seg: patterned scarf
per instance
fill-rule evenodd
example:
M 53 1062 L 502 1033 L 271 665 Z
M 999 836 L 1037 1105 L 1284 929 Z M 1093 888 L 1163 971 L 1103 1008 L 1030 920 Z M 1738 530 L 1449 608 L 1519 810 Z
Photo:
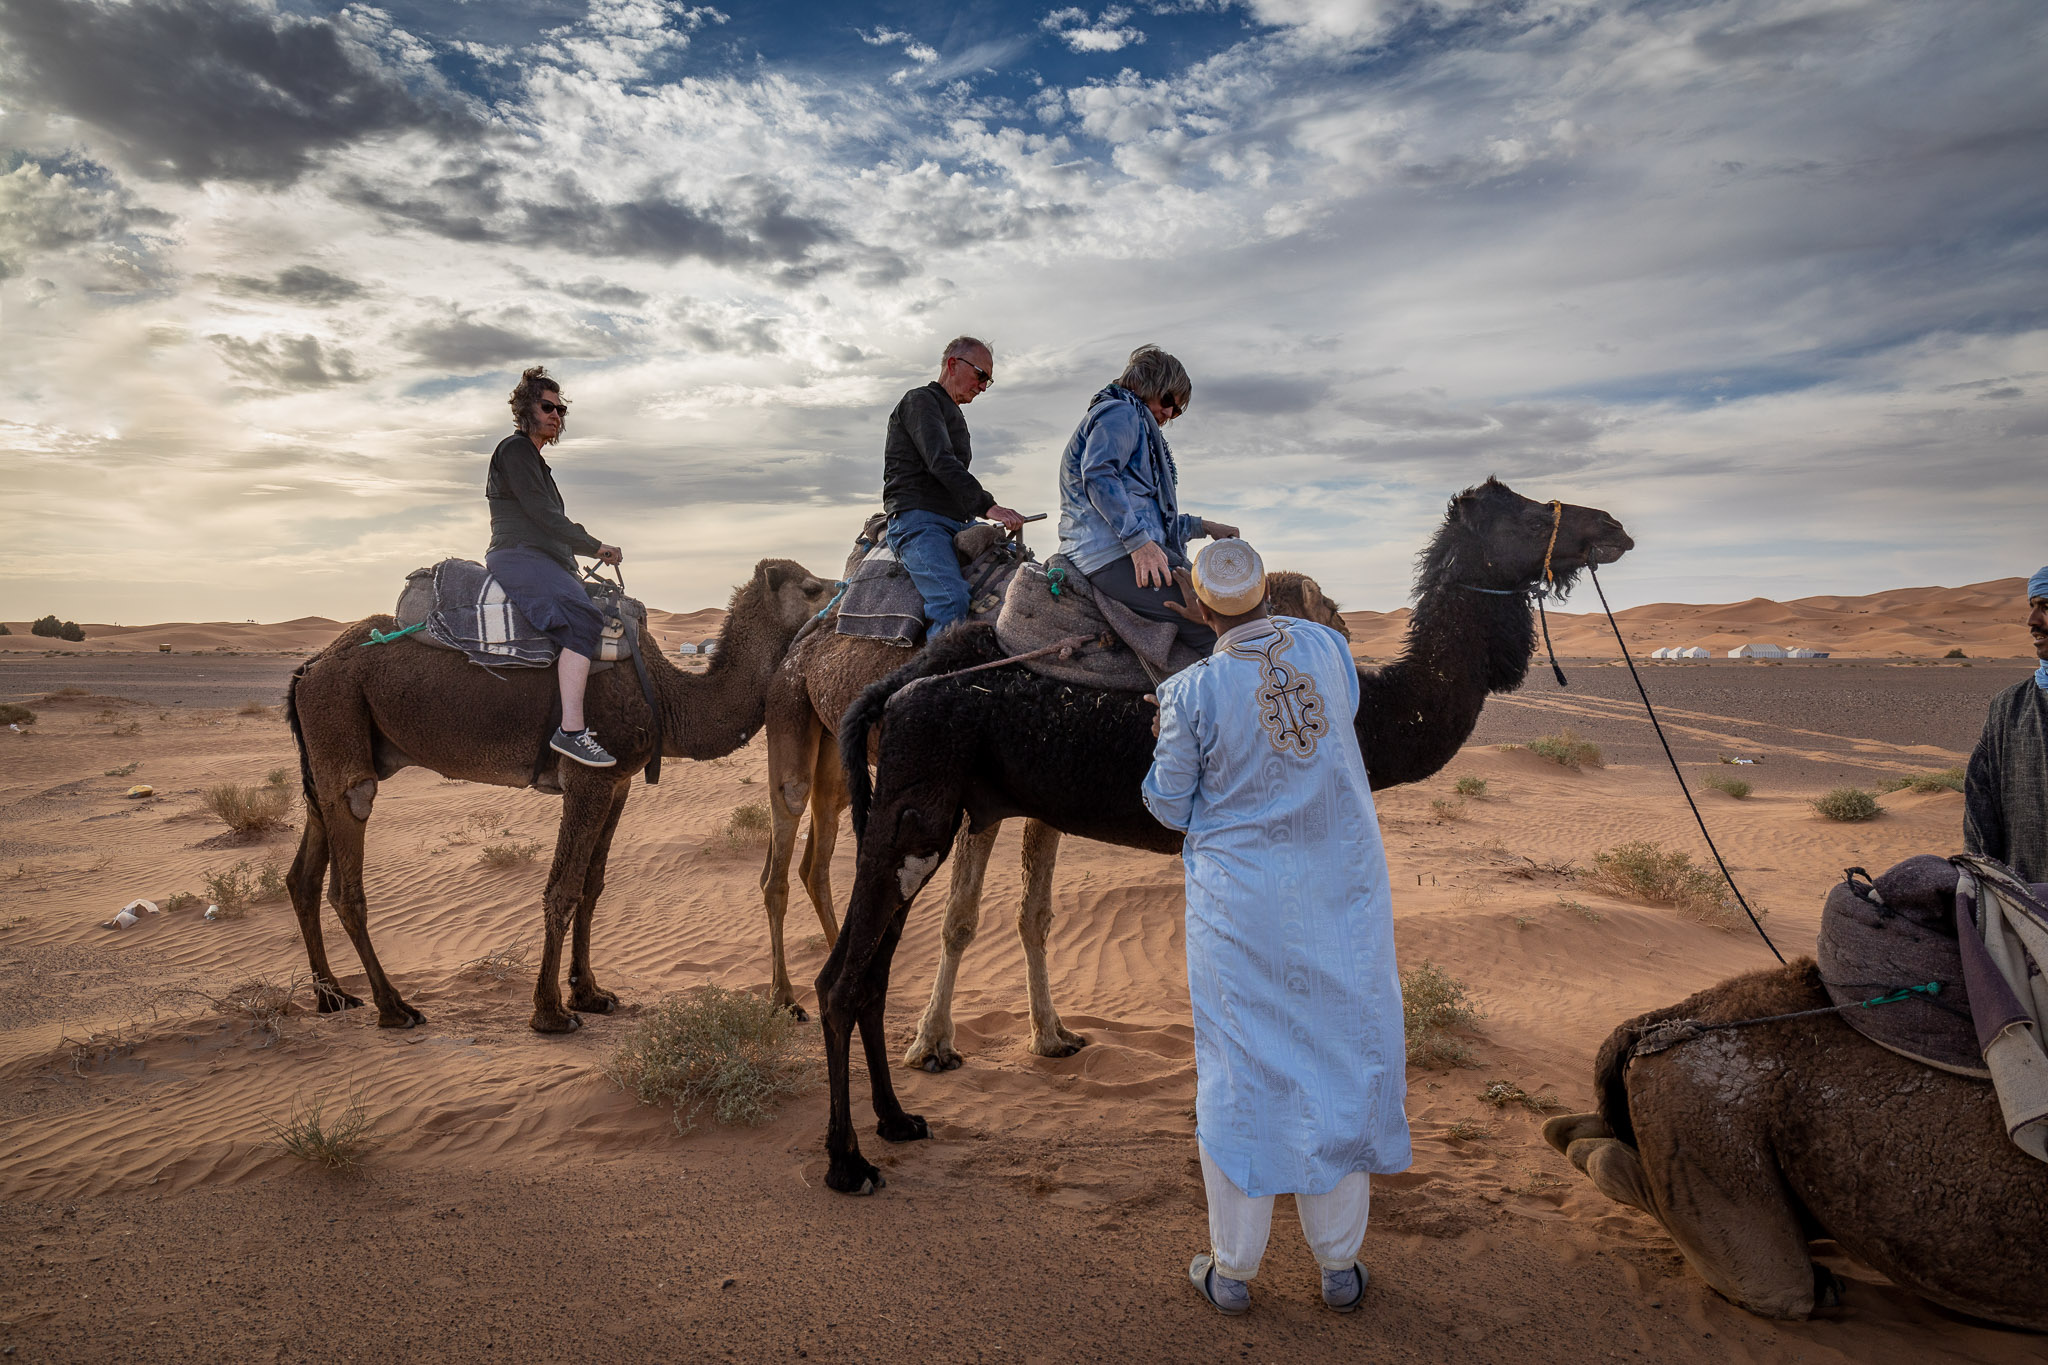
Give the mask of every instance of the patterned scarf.
M 2044 566 L 2033 574 L 2028 583 L 2028 595 L 2029 603 L 2037 599 L 2048 598 L 2048 566 Z M 2035 679 L 2038 688 L 2048 692 L 2048 660 L 2042 660 L 2037 667 Z

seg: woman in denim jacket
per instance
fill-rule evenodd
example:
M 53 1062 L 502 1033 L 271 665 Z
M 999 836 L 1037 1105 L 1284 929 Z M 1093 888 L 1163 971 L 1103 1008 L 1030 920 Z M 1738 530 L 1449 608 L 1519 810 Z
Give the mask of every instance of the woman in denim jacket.
M 1197 537 L 1237 537 L 1238 528 L 1179 511 L 1177 496 L 1177 468 L 1161 428 L 1188 408 L 1192 384 L 1178 359 L 1149 343 L 1133 351 L 1119 380 L 1097 393 L 1063 453 L 1060 470 L 1060 553 L 1089 578 L 1092 588 L 1123 603 L 1145 618 L 1175 622 L 1185 643 L 1205 653 L 1216 643 L 1213 631 L 1173 607 L 1186 605 L 1175 572 L 1188 570 L 1187 542 Z

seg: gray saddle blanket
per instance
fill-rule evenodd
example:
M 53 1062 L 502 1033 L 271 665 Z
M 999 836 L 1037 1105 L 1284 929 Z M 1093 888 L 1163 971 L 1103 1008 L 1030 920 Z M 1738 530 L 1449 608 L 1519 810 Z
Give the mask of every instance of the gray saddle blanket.
M 1027 654 L 1075 636 L 1088 636 L 1097 641 L 1063 658 L 1055 654 L 1024 661 L 1024 667 L 1059 681 L 1107 690 L 1146 692 L 1167 676 L 1198 661 L 1203 655 L 1181 643 L 1175 623 L 1144 619 L 1119 601 L 1095 592 L 1086 577 L 1062 555 L 1053 555 L 1044 565 L 1026 564 L 1011 581 L 995 624 L 999 641 L 1007 655 Z
M 841 635 L 877 640 L 907 648 L 921 643 L 926 627 L 922 598 L 913 580 L 885 539 L 886 514 L 871 516 L 848 559 L 842 578 L 845 586 L 836 608 L 834 629 Z M 970 591 L 970 618 L 983 618 L 1000 608 L 1003 593 L 1019 565 L 1029 560 L 1029 551 L 1005 538 L 1000 527 L 977 523 L 962 530 L 954 539 L 955 553 Z
M 531 626 L 482 563 L 453 557 L 410 572 L 393 613 L 402 629 L 419 627 L 408 637 L 434 647 L 462 652 L 475 664 L 497 667 L 551 667 L 558 651 L 554 642 Z M 603 640 L 592 671 L 601 671 L 615 660 L 632 657 L 646 615 L 643 603 L 619 593 L 604 591 L 590 584 L 591 599 L 606 619 Z

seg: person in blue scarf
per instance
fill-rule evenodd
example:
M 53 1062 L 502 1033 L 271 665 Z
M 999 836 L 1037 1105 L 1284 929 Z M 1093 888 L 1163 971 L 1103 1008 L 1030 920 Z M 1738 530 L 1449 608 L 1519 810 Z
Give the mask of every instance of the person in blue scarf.
M 1182 363 L 1156 345 L 1146 344 L 1133 351 L 1119 380 L 1097 392 L 1062 454 L 1059 479 L 1061 506 L 1059 552 L 1088 578 L 1093 588 L 1123 603 L 1146 619 L 1174 622 L 1187 645 L 1204 653 L 1215 644 L 1215 633 L 1189 614 L 1175 574 L 1191 568 L 1186 545 L 1195 537 L 1236 537 L 1238 528 L 1179 511 L 1176 465 L 1162 428 L 1187 410 L 1192 385 Z
M 1969 761 L 1965 786 L 1965 849 L 2006 863 L 2024 882 L 2048 883 L 2048 565 L 2029 579 L 2026 623 L 2039 664 L 2033 676 L 2002 691 L 1991 703 L 1982 735 Z

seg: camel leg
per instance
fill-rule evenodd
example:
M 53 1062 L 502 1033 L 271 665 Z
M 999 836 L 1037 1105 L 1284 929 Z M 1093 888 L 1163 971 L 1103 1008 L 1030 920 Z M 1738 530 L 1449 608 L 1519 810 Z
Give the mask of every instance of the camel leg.
M 574 920 L 570 974 L 570 1008 L 576 1012 L 610 1013 L 619 1005 L 618 995 L 596 983 L 589 959 L 590 937 L 595 907 L 604 887 L 610 847 L 632 786 L 629 780 L 617 784 L 605 821 L 590 859 Z
M 381 1028 L 410 1028 L 426 1022 L 426 1016 L 403 1000 L 382 968 L 373 949 L 367 926 L 367 908 L 363 879 L 364 844 L 366 825 L 376 789 L 375 779 L 366 777 L 349 788 L 341 800 L 323 803 L 322 819 L 331 862 L 331 896 L 338 916 L 355 949 L 368 977 Z
M 995 822 L 978 834 L 963 828 L 957 839 L 951 889 L 942 932 L 942 955 L 930 998 L 916 1036 L 903 1058 L 904 1064 L 934 1073 L 959 1068 L 965 1061 L 953 1046 L 954 1026 L 950 1010 L 959 967 L 965 951 L 978 933 L 984 876 L 1002 822 Z
M 325 828 L 316 807 L 308 803 L 300 846 L 287 877 L 287 885 L 309 958 L 318 1010 L 322 1014 L 361 1006 L 362 1000 L 341 989 L 327 958 L 320 918 L 321 893 L 329 859 Z
M 529 1025 L 537 1032 L 566 1033 L 581 1027 L 581 1019 L 564 1007 L 559 986 L 563 941 L 576 915 L 590 860 L 611 809 L 612 785 L 609 779 L 582 776 L 587 771 L 564 762 L 563 810 L 555 854 L 543 899 L 544 945 L 535 988 L 535 1009 Z
M 760 879 L 769 932 L 771 959 L 771 1002 L 801 1019 L 807 1017 L 797 1002 L 785 959 L 784 929 L 789 889 L 789 870 L 800 818 L 811 795 L 810 775 L 821 748 L 822 729 L 804 706 L 799 717 L 784 721 L 784 712 L 795 708 L 777 708 L 771 701 L 771 723 L 768 727 L 768 770 L 771 837 Z
M 830 865 L 839 829 L 839 819 L 850 803 L 844 773 L 834 746 L 821 743 L 817 754 L 810 796 L 810 828 L 799 873 L 814 906 L 828 949 L 836 942 L 839 930 L 835 915 L 831 886 Z
M 1024 893 L 1017 924 L 1026 959 L 1031 1033 L 1030 1050 L 1036 1055 L 1053 1058 L 1070 1056 L 1088 1043 L 1086 1038 L 1065 1028 L 1051 999 L 1045 948 L 1052 916 L 1051 887 L 1060 839 L 1059 831 L 1037 820 L 1027 820 L 1023 837 Z

